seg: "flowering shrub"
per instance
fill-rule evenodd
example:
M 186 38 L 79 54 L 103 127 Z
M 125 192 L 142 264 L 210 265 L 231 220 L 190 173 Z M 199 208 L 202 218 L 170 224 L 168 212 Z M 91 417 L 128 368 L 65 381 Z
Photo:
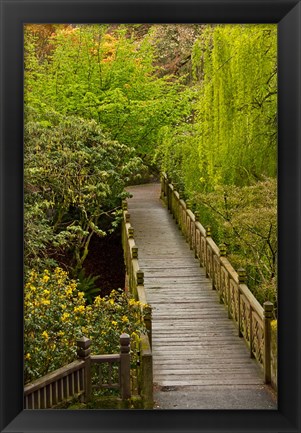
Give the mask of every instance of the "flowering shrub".
M 97 296 L 92 305 L 86 305 L 84 294 L 77 289 L 77 282 L 69 278 L 67 273 L 60 268 L 56 268 L 53 272 L 47 270 L 39 274 L 32 270 L 28 273 L 25 287 L 24 310 L 24 347 L 25 369 L 25 384 L 71 362 L 76 358 L 76 339 L 84 335 L 92 340 L 91 352 L 95 354 L 119 352 L 119 338 L 121 333 L 126 332 L 131 336 L 131 347 L 133 358 L 137 356 L 137 350 L 136 343 L 140 332 L 146 332 L 141 311 L 141 303 L 131 298 L 123 291 L 112 291 L 110 295 L 103 298 Z

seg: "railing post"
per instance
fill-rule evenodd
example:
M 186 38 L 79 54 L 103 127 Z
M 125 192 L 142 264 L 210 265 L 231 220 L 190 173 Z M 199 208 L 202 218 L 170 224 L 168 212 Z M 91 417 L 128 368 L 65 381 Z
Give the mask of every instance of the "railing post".
M 271 383 L 271 322 L 273 318 L 273 303 L 268 301 L 263 303 L 264 311 L 264 380 L 266 384 Z
M 200 245 L 197 245 L 197 232 L 196 223 L 199 222 L 199 211 L 196 210 L 194 213 L 195 217 L 194 232 L 194 237 L 195 239 L 194 244 L 194 248 L 195 258 L 198 258 L 199 254 L 200 255 L 198 250 L 200 249 Z
M 152 346 L 152 309 L 150 305 L 146 305 L 148 306 L 145 306 L 143 311 L 144 317 L 144 322 L 147 330 L 147 334 L 149 339 L 150 345 L 151 348 Z
M 144 285 L 144 272 L 142 270 L 138 270 L 136 274 L 137 276 L 137 285 Z
M 128 223 L 130 222 L 130 213 L 127 211 L 125 211 L 125 222 Z
M 85 362 L 84 371 L 84 402 L 87 403 L 91 398 L 92 391 L 91 372 L 91 360 L 90 355 L 91 351 L 90 348 L 91 344 L 91 340 L 87 338 L 83 335 L 81 338 L 77 340 L 77 351 L 78 359 L 82 360 Z
M 225 290 L 224 291 L 225 287 L 223 287 L 222 274 L 222 263 L 221 258 L 226 256 L 226 245 L 223 243 L 219 245 L 219 256 L 218 260 L 219 266 L 219 299 L 220 303 L 224 303 L 227 305 Z
M 124 332 L 120 337 L 120 382 L 121 396 L 123 400 L 131 397 L 130 376 L 130 336 Z
M 175 219 L 175 196 L 174 191 L 175 193 L 175 187 L 173 183 L 173 187 L 171 195 L 171 214 L 173 219 Z
M 250 305 L 249 320 L 249 331 L 250 349 L 250 358 L 254 358 L 253 349 L 253 320 L 252 316 L 253 314 L 253 310 L 252 305 Z
M 209 278 L 210 276 L 209 268 L 211 268 L 211 262 L 210 264 L 211 258 L 212 257 L 208 257 L 208 252 L 207 243 L 206 241 L 205 248 L 205 257 L 204 264 L 206 276 L 206 278 Z M 206 229 L 206 238 L 209 237 L 211 237 L 211 229 L 209 225 Z
M 129 239 L 132 239 L 134 236 L 134 231 L 133 227 L 129 227 L 128 230 L 128 235 Z
M 138 259 L 138 247 L 132 247 L 132 259 Z
M 193 250 L 194 241 L 193 240 L 194 235 L 195 231 L 195 221 L 193 221 L 189 216 L 189 228 L 188 241 L 190 248 L 190 250 Z M 193 213 L 193 204 L 192 200 L 187 200 L 188 205 L 188 209 Z
M 170 195 L 169 180 L 167 176 L 166 183 L 166 199 L 167 209 L 170 210 Z
M 241 311 L 240 292 L 240 284 L 245 284 L 246 282 L 246 273 L 245 269 L 241 268 L 239 268 L 237 272 L 238 272 L 238 336 L 240 337 L 244 336 L 243 335 L 241 331 Z
M 143 399 L 143 409 L 153 409 L 153 361 L 152 354 L 149 342 L 147 335 L 142 334 L 140 341 L 141 363 L 141 374 L 140 378 L 141 382 L 141 395 Z
M 222 244 L 221 243 L 219 248 L 220 252 L 220 257 L 226 257 L 227 253 L 226 245 L 223 243 Z
M 164 199 L 164 176 L 162 172 L 160 175 L 160 187 L 161 185 L 160 197 L 163 201 Z

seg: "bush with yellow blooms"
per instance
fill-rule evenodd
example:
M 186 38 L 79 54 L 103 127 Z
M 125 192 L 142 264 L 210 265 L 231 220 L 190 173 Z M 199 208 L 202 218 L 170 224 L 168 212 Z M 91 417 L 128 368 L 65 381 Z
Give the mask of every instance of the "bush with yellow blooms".
M 109 296 L 103 297 L 97 296 L 92 304 L 88 305 L 84 297 L 84 293 L 77 290 L 77 282 L 69 278 L 67 272 L 58 267 L 53 271 L 45 270 L 41 273 L 30 270 L 26 278 L 24 301 L 24 365 L 25 383 L 32 381 L 76 359 L 76 340 L 83 335 L 91 339 L 91 354 L 114 353 L 119 353 L 119 338 L 121 333 L 126 332 L 132 337 L 131 349 L 133 358 L 137 358 L 137 340 L 141 332 L 146 332 L 140 302 L 132 298 L 122 290 L 113 290 Z

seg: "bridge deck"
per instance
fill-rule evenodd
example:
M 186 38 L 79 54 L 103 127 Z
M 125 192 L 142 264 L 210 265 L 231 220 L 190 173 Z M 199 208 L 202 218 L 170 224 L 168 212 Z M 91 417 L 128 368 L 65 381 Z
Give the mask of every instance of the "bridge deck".
M 256 361 L 250 358 L 248 350 L 243 340 L 238 337 L 234 323 L 228 319 L 225 307 L 219 303 L 218 298 L 204 272 L 171 216 L 159 198 L 160 192 L 160 184 L 148 184 L 130 187 L 128 190 L 134 195 L 128 202 L 131 223 L 134 228 L 134 238 L 139 250 L 139 264 L 144 273 L 144 281 L 148 303 L 153 307 L 153 362 L 155 389 L 155 396 L 158 408 L 190 408 L 235 409 L 276 408 L 275 398 L 267 386 L 263 386 L 263 373 Z

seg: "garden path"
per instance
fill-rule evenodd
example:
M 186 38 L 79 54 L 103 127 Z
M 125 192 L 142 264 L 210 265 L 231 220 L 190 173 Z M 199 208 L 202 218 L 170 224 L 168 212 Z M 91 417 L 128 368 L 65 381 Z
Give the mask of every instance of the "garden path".
M 144 282 L 147 299 L 153 310 L 152 333 L 152 341 L 155 409 L 277 409 L 276 397 L 270 387 L 263 384 L 263 374 L 261 368 L 254 359 L 250 358 L 248 350 L 243 340 L 238 337 L 234 323 L 228 319 L 225 307 L 219 303 L 216 292 L 212 290 L 212 286 L 174 221 L 172 217 L 160 199 L 160 184 L 154 183 L 128 187 L 129 192 L 134 196 L 128 200 L 128 208 L 133 229 L 135 241 L 139 249 L 139 264 L 144 273 Z

